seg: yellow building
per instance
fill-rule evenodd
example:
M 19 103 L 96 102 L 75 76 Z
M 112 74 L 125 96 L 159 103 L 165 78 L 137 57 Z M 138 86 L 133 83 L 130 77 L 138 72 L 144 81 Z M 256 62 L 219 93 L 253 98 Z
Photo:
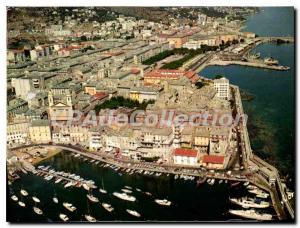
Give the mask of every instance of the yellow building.
M 168 38 L 167 39 L 168 43 L 169 41 L 169 45 L 175 48 L 182 48 L 183 44 L 187 42 L 188 41 L 188 37 L 183 35 L 175 35 L 177 36 L 172 36 Z
M 225 35 L 220 35 L 220 40 L 224 42 L 225 43 L 229 41 L 238 40 L 239 36 L 236 34 L 223 34 Z
M 86 93 L 92 96 L 96 94 L 96 86 L 94 85 L 86 85 L 85 88 L 85 93 Z
M 207 147 L 209 144 L 210 139 L 209 130 L 205 127 L 199 127 L 197 128 L 196 128 L 195 132 L 194 141 L 194 145 L 200 147 Z
M 41 143 L 47 143 L 51 142 L 52 138 L 51 137 L 51 132 L 50 121 L 48 120 L 36 120 L 32 122 L 30 127 L 29 128 L 29 133 L 31 142 L 34 143 L 38 144 Z
M 138 91 L 130 91 L 129 96 L 130 99 L 139 101 L 140 96 L 140 92 Z

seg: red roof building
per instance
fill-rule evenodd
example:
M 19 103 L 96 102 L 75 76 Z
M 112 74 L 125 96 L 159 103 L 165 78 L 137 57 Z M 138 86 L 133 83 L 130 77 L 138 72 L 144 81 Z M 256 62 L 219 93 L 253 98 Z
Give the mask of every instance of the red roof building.
M 202 162 L 205 163 L 219 164 L 223 164 L 224 162 L 224 156 L 210 155 L 204 155 L 202 159 Z
M 103 92 L 96 92 L 96 93 L 93 97 L 97 100 L 101 100 L 107 97 L 109 95 L 107 93 Z
M 197 157 L 198 151 L 193 149 L 186 149 L 180 148 L 176 148 L 174 151 L 174 156 L 190 157 Z

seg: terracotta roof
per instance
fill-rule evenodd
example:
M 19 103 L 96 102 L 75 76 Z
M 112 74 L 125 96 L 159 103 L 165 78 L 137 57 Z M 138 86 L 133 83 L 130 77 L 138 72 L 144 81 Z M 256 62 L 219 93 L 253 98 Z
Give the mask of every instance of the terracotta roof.
M 159 69 L 146 73 L 148 74 L 145 74 L 144 78 L 164 78 L 168 79 L 172 78 L 177 79 L 184 74 L 184 71 L 178 70 L 168 70 Z
M 196 157 L 198 153 L 198 151 L 193 149 L 186 149 L 180 148 L 176 148 L 174 152 L 174 155 L 177 156 L 183 156 L 192 157 Z
M 224 160 L 224 156 L 210 155 L 204 155 L 202 159 L 202 162 L 205 163 L 221 164 L 223 164 Z
M 108 94 L 104 92 L 98 92 L 92 97 L 94 97 L 98 100 L 100 100 L 108 96 Z

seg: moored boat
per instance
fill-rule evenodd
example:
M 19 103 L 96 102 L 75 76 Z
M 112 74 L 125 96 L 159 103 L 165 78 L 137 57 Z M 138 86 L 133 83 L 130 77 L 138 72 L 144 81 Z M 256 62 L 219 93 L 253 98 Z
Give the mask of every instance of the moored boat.
M 90 194 L 87 194 L 87 198 L 92 202 L 96 202 L 95 203 L 99 202 L 99 199 L 96 197 Z
M 246 218 L 259 220 L 262 221 L 267 221 L 272 220 L 272 216 L 271 214 L 263 213 L 262 214 L 255 211 L 256 210 L 250 209 L 252 210 L 229 210 L 229 213 L 235 215 Z
M 35 201 L 36 203 L 40 203 L 40 201 L 37 197 L 33 196 L 32 198 L 34 202 Z
M 26 190 L 22 189 L 21 188 L 20 193 L 24 196 L 28 196 L 28 192 Z
M 24 202 L 20 201 L 18 202 L 19 206 L 24 207 L 26 206 Z
M 106 203 L 102 203 L 103 208 L 108 211 L 111 212 L 115 209 L 111 206 L 111 205 Z
M 236 198 L 230 198 L 230 201 L 235 204 L 242 206 L 244 208 L 266 208 L 270 206 L 270 203 L 268 202 L 263 201 L 259 199 L 255 199 L 243 197 L 243 198 L 240 199 Z
M 64 221 L 65 222 L 69 220 L 68 216 L 64 214 L 59 214 L 60 219 Z
M 75 208 L 71 203 L 64 202 L 63 205 L 66 209 L 72 212 L 76 210 L 76 206 Z
M 137 211 L 126 209 L 127 212 L 132 215 L 136 217 L 141 217 L 141 216 Z
M 58 203 L 58 198 L 54 197 L 53 196 L 53 201 L 54 203 Z
M 132 193 L 132 191 L 128 189 L 123 188 L 123 189 L 120 190 L 123 191 L 125 193 L 130 193 L 128 194 Z
M 166 206 L 170 206 L 171 205 L 171 201 L 169 201 L 166 199 L 161 199 L 163 200 L 159 199 L 155 199 L 155 202 L 160 205 Z
M 11 199 L 14 201 L 18 201 L 18 197 L 16 195 L 12 195 L 14 196 L 11 196 Z
M 85 219 L 90 222 L 96 222 L 96 219 L 90 215 L 84 215 Z
M 34 212 L 39 215 L 43 214 L 42 210 L 36 207 L 33 207 Z
M 100 192 L 104 194 L 108 193 L 107 192 L 105 189 L 101 188 L 100 187 L 99 192 Z
M 113 195 L 120 199 L 129 201 L 133 202 L 137 199 L 133 196 L 127 195 L 126 193 L 122 193 L 114 192 Z

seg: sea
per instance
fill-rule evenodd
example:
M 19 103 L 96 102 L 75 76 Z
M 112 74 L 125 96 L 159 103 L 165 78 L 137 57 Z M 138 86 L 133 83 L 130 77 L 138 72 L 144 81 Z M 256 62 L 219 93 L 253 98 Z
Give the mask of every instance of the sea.
M 173 175 L 156 177 L 137 174 L 130 175 L 125 172 L 115 171 L 114 169 L 101 167 L 101 163 L 95 164 L 73 156 L 68 151 L 64 151 L 44 161 L 38 165 L 50 166 L 56 170 L 74 173 L 86 179 L 94 180 L 98 188 L 90 192 L 99 199 L 100 203 L 92 203 L 87 198 L 87 191 L 82 188 L 64 188 L 62 184 L 56 184 L 52 181 L 46 181 L 42 177 L 31 174 L 20 174 L 20 179 L 14 182 L 11 186 L 7 186 L 7 222 L 26 223 L 62 222 L 59 218 L 60 213 L 66 214 L 72 222 L 86 222 L 84 215 L 89 214 L 101 222 L 212 222 L 245 221 L 228 213 L 229 209 L 239 208 L 229 202 L 229 198 L 249 195 L 243 185 L 234 186 L 230 183 L 216 181 L 213 186 L 206 183 L 198 185 L 195 181 L 179 179 L 175 179 Z M 260 52 L 262 56 L 271 56 L 279 60 L 280 64 L 291 67 L 290 71 L 275 71 L 237 66 L 227 66 L 223 67 L 209 66 L 198 74 L 212 79 L 217 74 L 223 75 L 230 80 L 230 83 L 238 85 L 244 90 L 254 95 L 256 99 L 243 103 L 246 112 L 249 116 L 248 125 L 250 133 L 252 147 L 254 152 L 270 161 L 280 168 L 285 175 L 289 175 L 293 181 L 293 176 L 295 152 L 294 142 L 295 134 L 295 87 L 294 44 L 264 44 L 257 47 L 253 52 Z M 260 36 L 292 36 L 294 32 L 294 8 L 273 7 L 275 8 L 262 8 L 257 14 L 248 16 L 244 30 L 254 32 Z M 123 201 L 113 196 L 112 192 L 120 192 L 124 186 L 131 186 L 136 202 Z M 173 203 L 168 207 L 155 204 L 154 199 L 167 199 Z M 69 212 L 62 205 L 63 201 L 71 203 L 77 208 L 74 212 Z M 23 208 L 9 198 L 13 193 L 27 206 Z M 110 213 L 100 205 L 104 202 L 111 204 L 115 211 Z M 127 213 L 126 209 L 134 210 L 140 213 L 141 217 L 137 218 Z M 37 206 L 43 211 L 43 215 L 34 214 L 33 206 Z M 25 189 L 30 195 L 25 197 L 20 194 L 20 189 Z M 99 187 L 105 188 L 108 193 L 104 195 L 98 191 Z M 34 203 L 32 196 L 40 198 L 41 203 Z M 59 201 L 58 205 L 52 201 L 53 197 L 57 197 Z M 263 210 L 275 215 L 274 209 Z M 152 196 L 146 195 L 145 192 L 150 192 Z

